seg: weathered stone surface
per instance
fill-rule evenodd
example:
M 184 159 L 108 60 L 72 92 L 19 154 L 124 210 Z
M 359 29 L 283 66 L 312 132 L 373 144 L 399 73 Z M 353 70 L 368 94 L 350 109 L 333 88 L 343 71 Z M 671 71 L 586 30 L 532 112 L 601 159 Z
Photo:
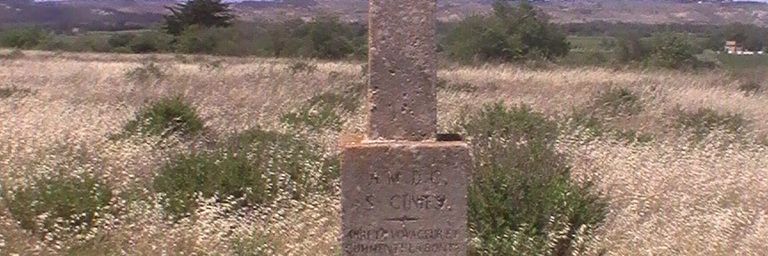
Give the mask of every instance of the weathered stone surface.
M 437 105 L 435 84 L 437 80 L 436 71 L 436 0 L 370 0 L 369 40 L 370 108 L 368 139 L 403 140 L 417 141 L 431 139 L 436 135 Z
M 343 153 L 342 182 L 342 251 L 345 256 L 362 255 L 466 255 L 468 239 L 467 224 L 467 187 L 471 160 L 468 146 L 462 142 L 369 142 L 347 147 Z

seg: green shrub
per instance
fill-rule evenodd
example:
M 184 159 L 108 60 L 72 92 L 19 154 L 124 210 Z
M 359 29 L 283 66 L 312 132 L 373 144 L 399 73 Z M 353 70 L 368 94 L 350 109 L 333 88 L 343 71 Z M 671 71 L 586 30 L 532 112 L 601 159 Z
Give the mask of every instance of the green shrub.
M 349 113 L 353 112 L 359 108 L 361 93 L 357 90 L 349 89 L 341 93 L 333 92 L 327 92 L 313 97 L 303 104 L 297 109 L 282 116 L 282 122 L 295 127 L 308 127 L 312 129 L 327 129 L 340 130 L 344 122 L 341 115 L 345 113 Z
M 108 43 L 112 48 L 127 47 L 129 46 L 131 42 L 135 37 L 135 35 L 130 33 L 116 33 L 118 34 L 111 35 L 107 41 Z
M 640 113 L 643 109 L 642 103 L 640 101 L 640 97 L 634 92 L 625 88 L 611 88 L 598 94 L 594 102 L 594 107 L 600 110 L 607 112 L 606 114 L 624 116 L 634 115 Z
M 124 127 L 124 131 L 123 135 L 132 135 L 136 134 L 149 135 L 153 135 L 165 137 L 172 135 L 190 136 L 201 133 L 204 127 L 203 121 L 199 118 L 195 109 L 180 97 L 162 99 L 151 104 L 139 112 L 134 119 L 128 122 Z
M 474 177 L 469 190 L 469 219 L 471 231 L 478 241 L 473 247 L 473 255 L 567 255 L 574 249 L 574 241 L 580 229 L 593 230 L 605 217 L 605 203 L 590 190 L 590 186 L 574 184 L 570 179 L 570 169 L 564 157 L 556 151 L 554 144 L 558 135 L 558 125 L 525 106 L 509 108 L 499 104 L 484 107 L 481 112 L 465 121 L 464 128 L 469 136 L 475 157 L 474 164 Z M 565 231 L 563 236 L 553 238 L 548 235 Z
M 131 81 L 144 83 L 154 80 L 162 80 L 166 75 L 165 70 L 158 65 L 154 62 L 150 61 L 144 61 L 140 66 L 130 69 L 125 74 L 126 79 Z
M 741 114 L 730 114 L 732 113 L 721 114 L 710 108 L 699 108 L 698 110 L 691 112 L 687 112 L 680 109 L 677 110 L 677 122 L 680 127 L 691 132 L 698 137 L 704 137 L 713 131 L 718 129 L 737 134 L 745 128 L 748 122 Z
M 0 32 L 0 46 L 4 47 L 28 49 L 35 48 L 43 44 L 51 38 L 51 33 L 39 27 L 21 27 L 5 30 Z
M 651 46 L 647 43 L 643 41 L 641 35 L 634 33 L 630 31 L 617 35 L 616 46 L 615 50 L 613 51 L 616 59 L 619 63 L 624 63 L 641 62 L 648 58 L 651 50 Z
M 171 50 L 171 43 L 173 38 L 160 32 L 152 31 L 150 32 L 145 32 L 134 35 L 127 46 L 132 51 L 130 52 L 137 53 L 165 52 Z
M 603 118 L 597 113 L 593 110 L 587 109 L 573 109 L 571 114 L 568 118 L 568 123 L 571 129 L 583 129 L 582 131 L 586 132 L 586 134 L 594 137 L 598 137 L 603 135 L 607 129 L 603 123 Z
M 68 51 L 83 52 L 110 52 L 114 51 L 108 42 L 108 38 L 101 35 L 93 34 L 86 34 L 84 35 L 77 36 L 68 44 L 64 45 Z
M 273 201 L 280 195 L 288 196 L 289 199 L 300 199 L 313 193 L 329 191 L 332 187 L 332 183 L 338 176 L 338 160 L 325 158 L 321 149 L 302 140 L 285 134 L 254 129 L 234 137 L 219 149 L 213 152 L 184 155 L 176 159 L 161 169 L 153 182 L 154 190 L 165 195 L 163 203 L 167 212 L 176 217 L 184 216 L 191 213 L 196 207 L 195 196 L 242 199 L 241 206 L 256 206 Z
M 184 53 L 200 53 L 213 54 L 218 44 L 224 40 L 222 33 L 227 29 L 221 28 L 204 28 L 196 26 L 191 26 L 183 31 L 183 33 L 178 37 L 176 47 L 177 51 Z
M 697 51 L 695 47 L 686 36 L 676 34 L 667 33 L 665 34 L 657 34 L 652 39 L 652 46 L 650 55 L 648 60 L 649 64 L 658 67 L 674 69 L 687 68 L 694 68 L 699 66 L 699 62 L 695 55 Z
M 331 59 L 338 59 L 350 57 L 355 55 L 364 56 L 363 49 L 367 49 L 364 38 L 365 29 L 358 29 L 351 25 L 340 22 L 337 17 L 327 16 L 321 16 L 310 22 L 303 24 L 295 30 L 294 35 L 296 39 L 300 42 L 297 46 L 296 53 L 300 56 L 312 58 Z
M 82 233 L 93 226 L 98 214 L 109 206 L 112 196 L 111 191 L 103 184 L 91 176 L 77 177 L 66 177 L 62 176 L 37 180 L 34 184 L 11 193 L 7 196 L 8 208 L 13 216 L 19 223 L 22 228 L 37 232 L 52 232 L 62 228 L 69 232 Z

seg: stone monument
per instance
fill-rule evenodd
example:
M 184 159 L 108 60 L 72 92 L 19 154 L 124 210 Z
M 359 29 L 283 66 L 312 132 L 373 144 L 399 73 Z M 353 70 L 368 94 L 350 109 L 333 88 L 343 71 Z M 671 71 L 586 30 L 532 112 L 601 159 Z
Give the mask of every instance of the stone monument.
M 342 162 L 342 255 L 466 255 L 468 239 L 467 222 L 467 189 L 471 160 L 468 145 L 460 141 L 437 141 L 436 58 L 436 0 L 370 0 L 369 99 L 370 111 L 367 138 L 363 142 L 345 146 Z

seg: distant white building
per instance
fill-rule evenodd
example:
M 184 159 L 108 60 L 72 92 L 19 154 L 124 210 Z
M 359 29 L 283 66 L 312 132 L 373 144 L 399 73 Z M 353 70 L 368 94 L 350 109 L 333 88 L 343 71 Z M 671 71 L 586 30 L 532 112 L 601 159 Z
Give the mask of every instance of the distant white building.
M 725 53 L 735 55 L 764 55 L 766 51 L 750 51 L 744 48 L 742 44 L 736 41 L 727 41 L 724 48 Z

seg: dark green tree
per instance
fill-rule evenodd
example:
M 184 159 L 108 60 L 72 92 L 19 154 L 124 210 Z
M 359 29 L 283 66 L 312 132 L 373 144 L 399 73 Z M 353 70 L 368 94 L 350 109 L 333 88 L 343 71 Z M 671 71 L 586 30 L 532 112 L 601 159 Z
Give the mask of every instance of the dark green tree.
M 165 24 L 164 28 L 168 34 L 179 35 L 190 26 L 195 25 L 203 27 L 227 27 L 231 25 L 235 16 L 232 14 L 228 4 L 222 2 L 222 0 L 190 0 L 186 2 L 177 4 L 171 7 L 165 7 L 172 13 L 165 16 Z
M 651 55 L 649 57 L 650 64 L 660 67 L 675 69 L 695 67 L 698 61 L 695 56 L 697 49 L 685 35 L 671 33 L 656 34 L 652 39 Z
M 649 54 L 650 50 L 650 46 L 642 42 L 642 37 L 638 33 L 631 31 L 627 31 L 629 32 L 622 33 L 616 36 L 617 46 L 614 50 L 615 56 L 617 60 L 621 63 L 639 62 L 645 59 Z
M 340 59 L 352 55 L 356 52 L 354 40 L 360 38 L 360 34 L 365 32 L 356 31 L 351 24 L 346 24 L 340 21 L 337 17 L 329 16 L 321 16 L 315 20 L 307 23 L 299 28 L 297 33 L 302 39 L 302 47 L 299 51 L 301 55 L 315 58 L 332 59 Z
M 447 37 L 443 45 L 449 56 L 459 60 L 489 60 L 514 61 L 535 58 L 551 59 L 563 56 L 569 52 L 570 46 L 562 32 L 549 22 L 548 17 L 539 11 L 527 1 L 523 0 L 518 4 L 511 4 L 506 0 L 497 0 L 494 4 L 494 14 L 487 16 L 478 16 L 470 17 L 459 23 L 456 27 Z

